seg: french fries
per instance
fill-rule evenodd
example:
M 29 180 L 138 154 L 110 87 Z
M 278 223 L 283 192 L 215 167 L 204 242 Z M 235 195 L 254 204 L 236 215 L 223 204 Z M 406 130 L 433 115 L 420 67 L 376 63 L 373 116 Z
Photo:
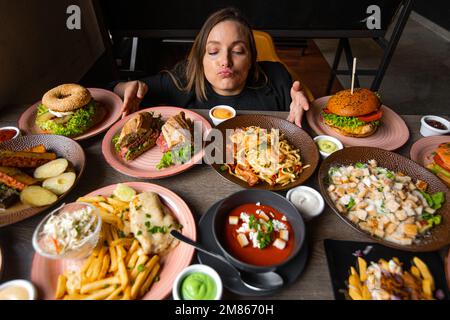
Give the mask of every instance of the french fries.
M 417 257 L 414 257 L 409 271 L 403 270 L 402 264 L 398 258 L 394 257 L 389 261 L 380 258 L 377 263 L 371 262 L 368 268 L 368 263 L 363 258 L 358 257 L 357 262 L 358 270 L 352 266 L 350 267 L 348 281 L 348 294 L 351 299 L 356 300 L 373 300 L 378 299 L 382 300 L 389 299 L 411 299 L 432 300 L 435 288 L 434 279 L 427 265 Z M 399 275 L 403 279 L 398 282 Z
M 144 296 L 150 289 L 160 271 L 159 255 L 147 255 L 142 252 L 139 242 L 134 237 L 124 237 L 123 231 L 124 225 L 122 214 L 128 211 L 128 204 L 113 197 L 91 196 L 89 197 L 80 197 L 77 201 L 91 203 L 99 209 L 102 219 L 102 228 L 97 246 L 76 272 L 66 272 L 58 277 L 55 299 L 98 300 L 104 299 L 111 300 L 119 300 L 138 299 Z

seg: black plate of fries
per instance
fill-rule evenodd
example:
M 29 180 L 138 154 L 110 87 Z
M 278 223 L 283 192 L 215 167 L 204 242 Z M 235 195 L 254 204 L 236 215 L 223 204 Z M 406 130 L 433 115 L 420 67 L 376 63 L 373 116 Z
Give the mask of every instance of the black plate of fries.
M 373 263 L 378 264 L 382 275 L 390 278 L 383 278 L 382 284 L 383 292 L 391 292 L 390 299 L 395 300 L 411 298 L 404 289 L 411 291 L 408 281 L 413 281 L 421 298 L 428 299 L 447 300 L 450 296 L 446 281 L 443 259 L 438 252 L 428 252 L 424 253 L 403 251 L 387 247 L 374 243 L 357 242 L 326 239 L 324 243 L 334 294 L 336 300 L 369 300 L 381 297 L 366 288 L 371 285 L 367 269 Z M 387 271 L 388 266 L 395 268 L 395 260 L 401 265 L 403 272 L 400 276 Z M 429 296 L 425 293 L 430 289 Z

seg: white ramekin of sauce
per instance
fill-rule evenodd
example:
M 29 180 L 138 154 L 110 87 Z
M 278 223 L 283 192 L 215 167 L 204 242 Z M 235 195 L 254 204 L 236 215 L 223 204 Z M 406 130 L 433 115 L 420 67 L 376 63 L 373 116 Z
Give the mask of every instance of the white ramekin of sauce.
M 219 105 L 210 109 L 209 114 L 209 116 L 213 122 L 216 126 L 222 122 L 232 118 L 236 116 L 236 111 L 233 107 L 226 105 Z
M 37 294 L 36 289 L 33 284 L 29 281 L 20 279 L 21 280 L 15 280 L 9 281 L 0 285 L 0 300 L 34 300 L 37 298 Z
M 321 214 L 324 209 L 324 200 L 320 193 L 314 189 L 306 186 L 300 186 L 289 190 L 287 193 L 286 198 L 294 205 L 305 220 L 308 221 L 317 216 Z
M 430 115 L 426 115 L 421 118 L 421 125 L 420 132 L 424 137 L 430 136 L 443 135 L 449 133 L 450 133 L 450 122 L 447 120 L 441 117 Z
M 320 154 L 323 159 L 327 158 L 330 154 L 339 150 L 343 149 L 344 147 L 341 141 L 334 137 L 327 135 L 321 135 L 314 137 L 314 139 L 313 139 L 317 146 Z

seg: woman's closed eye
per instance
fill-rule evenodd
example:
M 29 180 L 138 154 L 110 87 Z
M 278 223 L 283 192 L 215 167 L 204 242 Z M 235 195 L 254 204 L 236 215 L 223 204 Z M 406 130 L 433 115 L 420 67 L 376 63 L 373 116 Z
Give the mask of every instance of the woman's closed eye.
M 240 47 L 236 47 L 232 49 L 232 54 L 241 55 L 245 54 L 246 52 L 244 48 Z

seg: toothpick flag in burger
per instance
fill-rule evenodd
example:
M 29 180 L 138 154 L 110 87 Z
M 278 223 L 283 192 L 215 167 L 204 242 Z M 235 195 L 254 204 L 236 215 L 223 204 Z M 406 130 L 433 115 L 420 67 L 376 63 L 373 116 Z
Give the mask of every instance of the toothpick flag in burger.
M 50 133 L 67 136 L 71 137 L 81 135 L 88 129 L 98 122 L 97 116 L 98 107 L 88 90 L 80 85 L 76 84 L 64 84 L 50 90 L 43 95 L 42 102 L 37 108 L 36 124 L 43 130 Z
M 324 123 L 342 135 L 360 138 L 369 136 L 373 134 L 381 123 L 380 120 L 382 116 L 381 106 L 381 102 L 378 96 L 370 90 L 362 88 L 353 89 L 353 95 L 350 89 L 344 90 L 338 92 L 330 98 L 325 109 L 323 110 L 322 115 Z

